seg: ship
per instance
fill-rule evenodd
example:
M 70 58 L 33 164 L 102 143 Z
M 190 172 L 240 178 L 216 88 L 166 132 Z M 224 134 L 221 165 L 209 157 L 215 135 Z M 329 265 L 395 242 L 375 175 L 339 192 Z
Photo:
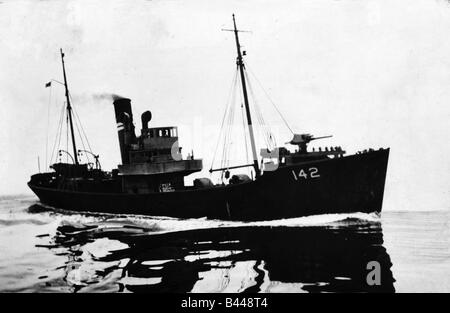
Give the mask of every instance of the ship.
M 67 81 L 63 50 L 61 54 L 65 93 L 64 107 L 71 139 L 71 153 L 66 150 L 58 150 L 59 155 L 66 154 L 66 163 L 61 159 L 50 166 L 50 171 L 32 175 L 28 185 L 37 196 L 41 204 L 68 211 L 119 214 L 129 214 L 183 218 L 201 218 L 243 221 L 256 221 L 282 219 L 314 215 L 362 212 L 367 213 L 381 213 L 389 153 L 389 148 L 368 149 L 349 155 L 341 147 L 309 148 L 310 141 L 326 138 L 330 136 L 315 137 L 307 133 L 301 134 L 293 133 L 292 139 L 283 146 L 257 149 L 247 86 L 248 78 L 244 61 L 245 52 L 241 48 L 238 28 L 233 14 L 233 28 L 229 30 L 234 33 L 237 54 L 236 63 L 236 75 L 239 82 L 245 123 L 252 160 L 245 165 L 234 165 L 222 162 L 223 166 L 210 169 L 210 173 L 221 172 L 221 181 L 214 183 L 210 177 L 197 178 L 190 184 L 185 183 L 189 175 L 201 172 L 203 168 L 203 160 L 194 157 L 193 153 L 184 158 L 179 142 L 179 135 L 177 126 L 163 127 L 149 127 L 153 114 L 146 110 L 141 116 L 141 131 L 137 136 L 130 98 L 116 97 L 113 101 L 121 159 L 121 164 L 110 171 L 105 171 L 100 167 L 99 156 L 88 150 L 77 149 L 74 130 L 73 111 Z M 81 163 L 80 156 L 83 152 L 92 156 L 96 162 Z M 250 169 L 250 174 L 229 174 L 242 168 Z

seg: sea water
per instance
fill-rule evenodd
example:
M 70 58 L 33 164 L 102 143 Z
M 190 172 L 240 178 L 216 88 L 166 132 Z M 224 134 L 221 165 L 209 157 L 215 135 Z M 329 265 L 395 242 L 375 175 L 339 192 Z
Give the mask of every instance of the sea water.
M 126 215 L 82 214 L 41 206 L 34 196 L 9 196 L 0 198 L 0 291 L 5 292 L 295 292 L 450 292 L 450 244 L 449 229 L 450 213 L 446 211 L 387 211 L 380 214 L 330 214 L 280 220 L 249 223 L 201 219 L 181 219 L 162 217 L 149 217 Z M 371 261 L 379 265 L 379 281 L 375 284 L 368 278 L 373 270 Z

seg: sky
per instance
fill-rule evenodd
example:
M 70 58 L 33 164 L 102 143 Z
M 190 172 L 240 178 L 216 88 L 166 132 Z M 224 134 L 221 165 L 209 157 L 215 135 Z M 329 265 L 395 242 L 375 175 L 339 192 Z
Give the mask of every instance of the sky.
M 203 158 L 205 171 L 200 176 L 207 176 L 218 138 L 220 125 L 235 69 L 235 47 L 232 33 L 220 31 L 232 27 L 231 14 L 236 13 L 238 27 L 252 32 L 241 34 L 241 42 L 247 52 L 246 63 L 275 103 L 295 132 L 334 136 L 330 139 L 316 142 L 315 146 L 341 146 L 350 153 L 369 148 L 391 147 L 386 186 L 384 210 L 425 210 L 448 209 L 450 197 L 450 134 L 448 130 L 450 90 L 450 4 L 444 0 L 235 0 L 71 1 L 16 1 L 0 0 L 0 115 L 3 121 L 0 136 L 0 194 L 30 193 L 26 184 L 31 174 L 38 171 L 38 155 L 42 171 L 45 167 L 46 143 L 53 145 L 60 110 L 64 100 L 62 86 L 43 87 L 51 79 L 63 81 L 59 49 L 64 48 L 69 87 L 73 98 L 73 105 L 79 115 L 93 151 L 99 154 L 104 170 L 116 167 L 120 159 L 113 108 L 109 98 L 100 96 L 112 93 L 131 98 L 137 129 L 140 129 L 140 114 L 148 109 L 154 114 L 150 126 L 179 126 L 180 145 L 185 153 L 194 150 L 195 157 Z M 289 142 L 291 135 L 267 100 L 257 96 L 258 102 L 279 143 Z M 234 151 L 244 151 L 237 135 L 233 143 Z

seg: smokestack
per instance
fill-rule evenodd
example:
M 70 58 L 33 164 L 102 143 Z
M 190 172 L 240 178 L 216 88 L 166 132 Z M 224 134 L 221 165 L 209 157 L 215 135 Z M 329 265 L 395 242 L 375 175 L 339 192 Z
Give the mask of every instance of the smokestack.
M 152 117 L 152 115 L 150 111 L 146 111 L 141 115 L 142 127 L 143 130 L 147 130 L 148 128 L 148 124 Z
M 116 121 L 117 125 L 119 142 L 121 154 L 122 164 L 129 164 L 129 145 L 136 142 L 136 138 L 134 130 L 132 110 L 131 109 L 131 100 L 126 98 L 118 98 L 120 99 L 115 99 L 113 103 L 114 105 Z

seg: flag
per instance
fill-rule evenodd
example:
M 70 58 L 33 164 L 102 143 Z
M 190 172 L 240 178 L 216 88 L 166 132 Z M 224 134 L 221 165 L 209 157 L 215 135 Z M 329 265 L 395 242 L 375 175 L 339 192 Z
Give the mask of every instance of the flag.
M 51 81 L 47 83 L 45 85 L 46 88 L 51 86 Z

